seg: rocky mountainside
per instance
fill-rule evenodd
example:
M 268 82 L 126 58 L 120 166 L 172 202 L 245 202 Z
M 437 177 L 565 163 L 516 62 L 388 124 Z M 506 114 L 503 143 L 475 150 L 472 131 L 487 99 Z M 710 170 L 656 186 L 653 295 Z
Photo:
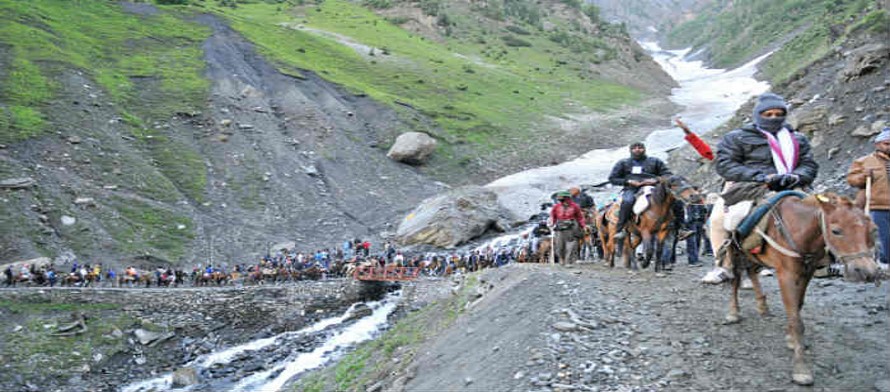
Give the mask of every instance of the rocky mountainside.
M 821 167 L 815 185 L 817 190 L 828 190 L 853 195 L 845 179 L 851 160 L 875 150 L 871 138 L 890 123 L 890 41 L 890 31 L 856 27 L 857 21 L 851 21 L 850 33 L 825 56 L 806 66 L 786 80 L 773 86 L 772 91 L 784 96 L 791 105 L 790 123 L 810 138 L 815 158 Z M 692 173 L 694 181 L 713 191 L 719 190 L 720 184 L 711 164 L 700 159 L 691 148 L 686 147 L 673 152 L 671 163 L 682 173 Z M 750 120 L 753 102 L 740 109 L 734 118 L 705 139 L 715 146 L 722 134 Z
M 645 131 L 675 110 L 665 97 L 673 83 L 622 29 L 597 19 L 593 13 L 573 2 L 510 2 L 499 7 L 447 2 L 302 2 L 298 5 L 245 2 L 157 1 L 161 4 L 90 2 L 75 10 L 56 0 L 29 2 L 0 1 L 0 81 L 0 259 L 9 262 L 45 256 L 113 266 L 252 262 L 277 242 L 294 241 L 304 250 L 333 246 L 350 237 L 370 238 L 375 244 L 421 200 L 455 184 L 481 183 L 523 168 L 560 161 L 594 148 L 620 144 Z M 428 162 L 418 167 L 395 162 L 385 156 L 397 136 L 407 130 L 428 133 L 439 143 Z M 547 147 L 552 140 L 573 140 L 557 149 Z
M 603 19 L 614 22 L 626 24 L 628 30 L 636 39 L 653 40 L 658 40 L 675 27 L 695 18 L 702 8 L 712 4 L 715 0 L 672 0 L 668 1 L 660 0 L 591 0 L 602 11 Z

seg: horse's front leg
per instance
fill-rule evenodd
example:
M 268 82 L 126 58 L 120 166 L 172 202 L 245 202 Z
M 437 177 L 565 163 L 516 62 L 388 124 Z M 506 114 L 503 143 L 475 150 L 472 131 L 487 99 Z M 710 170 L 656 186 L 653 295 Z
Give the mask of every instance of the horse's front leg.
M 783 302 L 788 319 L 787 333 L 786 338 L 789 348 L 793 350 L 792 364 L 793 368 L 792 373 L 792 381 L 797 384 L 802 385 L 811 385 L 813 382 L 813 375 L 811 367 L 807 363 L 804 357 L 804 353 L 805 347 L 803 343 L 804 326 L 800 317 L 800 309 L 802 305 L 803 297 L 802 292 L 806 290 L 805 279 L 799 280 L 795 273 L 781 269 L 777 273 L 779 283 Z

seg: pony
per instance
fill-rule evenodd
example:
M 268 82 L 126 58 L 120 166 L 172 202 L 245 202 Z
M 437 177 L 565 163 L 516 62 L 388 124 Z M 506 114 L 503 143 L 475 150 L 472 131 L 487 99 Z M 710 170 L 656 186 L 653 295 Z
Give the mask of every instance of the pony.
M 552 250 L 552 235 L 547 237 L 542 237 L 538 242 L 538 249 L 534 251 L 529 257 L 529 262 L 540 263 L 549 263 Z
M 725 319 L 728 324 L 739 322 L 738 292 L 743 270 L 747 272 L 753 287 L 758 311 L 762 316 L 769 313 L 757 272 L 764 266 L 775 269 L 783 304 L 787 315 L 786 341 L 788 348 L 792 350 L 792 382 L 802 385 L 811 385 L 813 381 L 812 369 L 804 357 L 805 346 L 803 342 L 804 325 L 799 314 L 803 306 L 807 287 L 816 269 L 828 264 L 830 254 L 845 267 L 844 277 L 851 281 L 879 282 L 882 273 L 874 258 L 875 226 L 867 215 L 848 198 L 830 194 L 811 195 L 804 198 L 787 197 L 778 202 L 771 212 L 765 229 L 758 232 L 766 243 L 755 253 L 747 252 L 736 242 L 726 248 L 727 256 L 732 258 L 734 273 L 728 314 Z
M 616 255 L 621 250 L 614 238 L 617 231 L 617 227 L 619 216 L 620 204 L 617 202 L 613 202 L 606 205 L 599 210 L 595 223 L 601 246 L 603 250 L 603 260 L 608 263 L 610 268 L 614 268 L 614 263 Z M 629 264 L 625 264 L 625 268 L 629 268 Z
M 224 272 L 218 271 L 214 271 L 210 274 L 198 271 L 194 279 L 194 286 L 204 286 L 215 282 L 219 287 L 229 282 L 230 276 Z
M 141 284 L 147 288 L 151 286 L 151 274 L 147 271 L 140 271 L 135 275 L 129 275 L 123 274 L 118 276 L 118 287 L 124 287 L 124 285 L 131 287 Z
M 578 241 L 579 260 L 590 261 L 595 259 L 597 255 L 597 249 L 599 245 L 598 241 L 599 237 L 597 231 L 598 231 L 598 227 L 596 223 L 597 217 L 597 211 L 593 208 L 588 210 L 583 210 L 585 222 L 584 236 L 580 239 Z
M 666 240 L 671 233 L 670 226 L 674 218 L 672 206 L 676 200 L 687 202 L 699 192 L 682 176 L 674 175 L 666 177 L 659 177 L 649 196 L 649 206 L 633 220 L 627 223 L 627 229 L 631 235 L 626 237 L 623 245 L 626 250 L 623 254 L 626 266 L 630 265 L 633 270 L 637 270 L 637 262 L 633 250 L 642 243 L 644 252 L 642 268 L 647 268 L 655 255 L 655 272 L 666 269 L 669 259 L 669 253 L 664 251 Z

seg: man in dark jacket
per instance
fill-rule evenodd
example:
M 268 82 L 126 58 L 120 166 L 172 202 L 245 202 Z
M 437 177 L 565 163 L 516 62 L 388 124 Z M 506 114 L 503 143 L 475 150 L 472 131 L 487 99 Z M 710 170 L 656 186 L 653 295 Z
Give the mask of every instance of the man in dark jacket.
M 595 208 L 595 203 L 594 199 L 590 195 L 585 192 L 582 192 L 579 187 L 570 187 L 569 191 L 573 201 L 584 211 L 588 211 Z
M 708 217 L 708 212 L 706 206 L 700 195 L 696 195 L 690 203 L 686 205 L 686 218 L 687 228 L 693 233 L 686 240 L 688 260 L 688 265 L 699 265 L 699 247 L 702 241 L 708 242 L 704 235 L 704 224 Z
M 613 185 L 623 186 L 620 196 L 621 203 L 617 228 L 616 240 L 623 240 L 626 235 L 624 228 L 632 213 L 632 207 L 635 201 L 635 197 L 640 187 L 657 183 L 657 177 L 668 176 L 672 174 L 664 162 L 656 157 L 647 157 L 644 143 L 638 142 L 630 145 L 631 157 L 617 162 L 610 173 L 609 180 Z M 682 211 L 678 217 L 682 218 Z
M 758 97 L 753 113 L 753 122 L 726 134 L 718 144 L 716 158 L 716 171 L 725 180 L 724 192 L 738 183 L 757 183 L 776 191 L 805 188 L 812 184 L 818 174 L 818 165 L 813 158 L 809 142 L 805 135 L 795 131 L 785 122 L 788 111 L 784 98 L 771 93 L 765 93 Z M 722 199 L 715 204 L 711 218 L 711 243 L 714 250 L 719 254 L 718 249 L 723 246 L 729 236 L 723 227 L 724 207 Z M 730 259 L 718 257 L 715 261 L 718 266 L 701 280 L 705 283 L 719 283 L 732 278 Z

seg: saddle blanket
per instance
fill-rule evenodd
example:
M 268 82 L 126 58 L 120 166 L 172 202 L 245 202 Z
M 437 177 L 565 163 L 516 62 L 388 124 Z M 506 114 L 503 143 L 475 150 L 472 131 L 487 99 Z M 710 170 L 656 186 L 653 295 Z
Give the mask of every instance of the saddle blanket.
M 632 210 L 635 215 L 639 215 L 646 210 L 649 206 L 649 195 L 654 191 L 654 186 L 645 186 L 640 189 L 638 193 Z

